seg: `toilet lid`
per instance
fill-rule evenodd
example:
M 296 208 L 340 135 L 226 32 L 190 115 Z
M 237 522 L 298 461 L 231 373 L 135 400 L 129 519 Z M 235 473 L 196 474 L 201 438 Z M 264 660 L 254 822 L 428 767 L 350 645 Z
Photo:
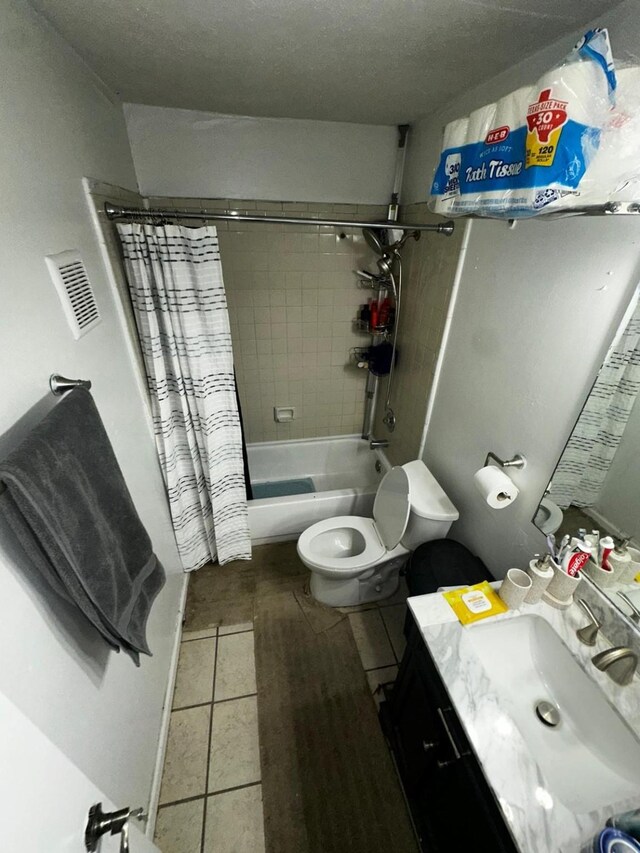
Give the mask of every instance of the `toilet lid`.
M 374 503 L 373 514 L 375 526 L 382 541 L 388 551 L 396 547 L 404 535 L 408 521 L 410 510 L 410 493 L 409 478 L 402 467 L 393 467 L 384 477 L 379 486 Z

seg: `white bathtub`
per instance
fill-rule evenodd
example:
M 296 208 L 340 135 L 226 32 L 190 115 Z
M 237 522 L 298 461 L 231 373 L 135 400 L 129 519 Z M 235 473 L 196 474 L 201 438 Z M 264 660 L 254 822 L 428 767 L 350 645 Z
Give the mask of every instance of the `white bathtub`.
M 252 483 L 270 482 L 311 477 L 316 490 L 312 493 L 249 500 L 249 520 L 253 545 L 296 539 L 304 529 L 319 520 L 340 515 L 371 515 L 377 486 L 389 465 L 383 452 L 370 450 L 368 443 L 357 436 L 334 437 L 248 444 L 247 450 Z M 380 463 L 380 471 L 376 471 L 376 462 Z

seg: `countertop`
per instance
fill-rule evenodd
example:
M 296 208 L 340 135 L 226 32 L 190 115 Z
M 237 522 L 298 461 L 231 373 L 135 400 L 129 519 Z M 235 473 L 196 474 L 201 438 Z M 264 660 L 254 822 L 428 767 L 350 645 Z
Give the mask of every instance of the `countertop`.
M 499 702 L 497 693 L 478 660 L 474 657 L 471 643 L 460 643 L 465 632 L 472 632 L 475 626 L 498 620 L 518 618 L 522 614 L 535 614 L 548 621 L 582 667 L 601 688 L 608 700 L 640 740 L 640 681 L 637 676 L 630 685 L 620 687 L 591 664 L 592 655 L 609 647 L 609 643 L 600 635 L 595 647 L 587 647 L 577 640 L 575 631 L 586 624 L 585 613 L 575 604 L 565 611 L 556 610 L 545 604 L 525 605 L 521 612 L 513 611 L 463 627 L 441 593 L 408 598 L 409 606 L 437 668 L 516 844 L 523 853 L 577 853 L 597 835 L 610 815 L 638 807 L 637 797 L 582 814 L 575 814 L 556 799 L 550 797 L 544 786 L 544 777 L 517 727 L 500 725 Z

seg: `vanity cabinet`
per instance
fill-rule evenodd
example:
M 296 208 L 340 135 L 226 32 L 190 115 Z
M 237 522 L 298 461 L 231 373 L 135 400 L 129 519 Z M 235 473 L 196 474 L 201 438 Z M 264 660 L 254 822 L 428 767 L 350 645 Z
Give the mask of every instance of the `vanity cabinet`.
M 387 693 L 380 709 L 381 723 L 390 742 L 423 852 L 436 853 L 440 851 L 467 850 L 517 853 L 517 849 L 505 824 L 497 804 L 468 741 L 433 661 L 415 625 L 412 621 L 407 646 L 395 685 Z

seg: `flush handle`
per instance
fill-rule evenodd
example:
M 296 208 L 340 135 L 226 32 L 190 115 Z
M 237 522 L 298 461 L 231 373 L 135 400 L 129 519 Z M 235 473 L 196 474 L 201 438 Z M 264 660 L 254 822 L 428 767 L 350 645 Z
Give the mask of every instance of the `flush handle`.
M 98 849 L 99 838 L 108 833 L 114 836 L 120 834 L 120 853 L 130 853 L 129 840 L 129 821 L 131 817 L 140 820 L 146 820 L 147 816 L 142 808 L 132 810 L 128 807 L 111 812 L 103 812 L 101 803 L 97 803 L 90 808 L 85 831 L 85 848 L 88 853 L 93 853 Z

